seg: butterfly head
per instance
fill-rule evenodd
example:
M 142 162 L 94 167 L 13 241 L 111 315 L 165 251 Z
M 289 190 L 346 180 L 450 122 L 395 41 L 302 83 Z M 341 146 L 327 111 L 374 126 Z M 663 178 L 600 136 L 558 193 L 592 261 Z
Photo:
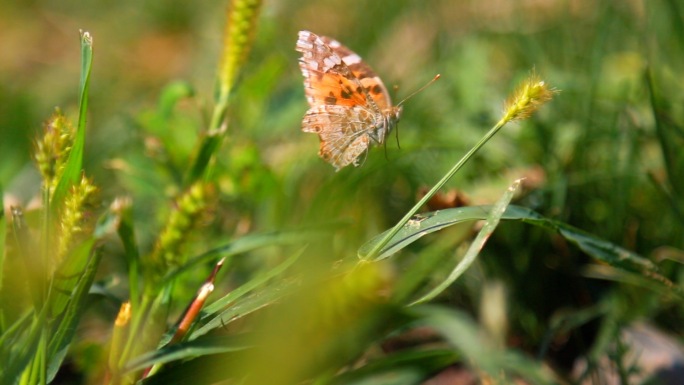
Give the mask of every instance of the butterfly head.
M 402 113 L 402 106 L 391 106 L 382 111 L 383 120 L 377 127 L 376 131 L 370 133 L 371 137 L 378 143 L 383 143 L 387 134 L 393 130 L 397 125 Z

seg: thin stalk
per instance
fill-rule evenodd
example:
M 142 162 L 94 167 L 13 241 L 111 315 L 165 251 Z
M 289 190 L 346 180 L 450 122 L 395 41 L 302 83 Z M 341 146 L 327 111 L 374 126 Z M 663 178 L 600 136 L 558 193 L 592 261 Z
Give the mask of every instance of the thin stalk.
M 209 133 L 213 133 L 219 130 L 224 122 L 228 107 L 229 103 L 228 102 L 229 97 L 228 93 L 228 89 L 221 88 L 221 93 L 213 110 L 211 119 L 209 127 Z
M 440 189 L 452 178 L 473 155 L 507 123 L 507 120 L 502 119 L 494 126 L 452 167 L 425 195 L 422 199 L 418 201 L 396 225 L 385 236 L 367 255 L 360 257 L 365 260 L 372 260 L 376 258 L 382 250 L 401 229 L 418 211 Z
M 141 325 L 149 312 L 152 296 L 148 294 L 144 294 L 141 302 L 138 308 L 131 307 L 131 314 L 133 314 L 130 330 L 126 344 L 119 360 L 118 368 L 122 369 L 130 358 L 130 357 L 134 344 L 139 342 Z
M 503 116 L 449 171 L 391 230 L 384 237 L 367 255 L 359 257 L 364 260 L 373 260 L 380 254 L 382 250 L 401 229 L 436 192 L 445 185 L 476 152 L 508 122 L 526 119 L 542 105 L 550 100 L 557 91 L 551 88 L 533 72 L 515 91 L 506 103 Z
M 51 229 L 50 194 L 50 187 L 46 186 L 43 190 L 43 200 L 44 206 L 42 223 L 43 227 L 40 253 L 41 266 L 42 273 L 39 278 L 40 306 L 45 307 L 49 306 L 48 289 L 48 281 L 51 285 L 50 274 L 51 269 L 49 258 L 50 246 L 52 235 Z M 49 337 L 49 329 L 46 324 L 46 319 L 40 315 L 45 313 L 35 311 L 38 318 L 38 325 L 41 329 L 41 333 L 38 351 L 36 355 L 37 359 L 38 381 L 31 381 L 32 384 L 36 383 L 47 384 L 47 360 L 48 348 L 47 348 Z

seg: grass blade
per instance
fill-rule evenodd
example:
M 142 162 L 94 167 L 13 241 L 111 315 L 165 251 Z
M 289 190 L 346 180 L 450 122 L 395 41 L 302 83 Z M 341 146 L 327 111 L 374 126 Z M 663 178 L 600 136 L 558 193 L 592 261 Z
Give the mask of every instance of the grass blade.
M 461 261 L 456 266 L 445 280 L 430 291 L 412 303 L 410 305 L 426 302 L 434 298 L 446 289 L 461 276 L 461 274 L 467 270 L 474 261 L 499 223 L 503 214 L 510 203 L 522 180 L 518 179 L 512 184 L 491 210 L 489 214 L 486 222 L 478 234 Z
M 74 140 L 73 146 L 71 150 L 62 175 L 55 189 L 51 206 L 54 210 L 63 201 L 71 185 L 76 184 L 81 175 L 85 141 L 86 122 L 88 102 L 88 95 L 93 54 L 93 41 L 91 35 L 87 32 L 81 31 L 81 56 L 82 64 L 80 84 L 79 103 L 79 114 L 77 131 Z
M 55 333 L 52 337 L 49 346 L 48 356 L 50 359 L 48 370 L 48 381 L 52 380 L 61 366 L 73 338 L 84 307 L 86 298 L 95 276 L 96 271 L 102 256 L 102 253 L 98 251 L 92 252 L 93 241 L 83 243 L 74 253 L 81 254 L 89 256 L 87 263 L 83 272 L 80 276 L 64 309 L 63 315 L 60 319 Z
M 662 289 L 670 290 L 680 298 L 684 298 L 684 291 L 660 273 L 658 268 L 653 262 L 619 246 L 564 223 L 544 217 L 529 209 L 518 206 L 509 206 L 500 218 L 504 220 L 515 220 L 520 221 L 556 232 L 588 255 L 607 264 L 638 273 L 659 285 Z M 379 259 L 387 258 L 425 235 L 435 232 L 458 223 L 486 219 L 492 206 L 470 206 L 422 214 L 411 221 L 396 234 L 378 255 Z M 383 232 L 361 247 L 359 253 L 363 255 L 385 236 Z
M 230 304 L 233 303 L 256 288 L 266 283 L 275 277 L 281 274 L 296 262 L 302 254 L 303 249 L 274 268 L 270 269 L 255 277 L 236 289 L 232 291 L 228 294 L 205 308 L 205 312 L 204 319 L 213 318 L 200 328 L 193 333 L 191 338 L 195 338 L 204 334 L 218 327 L 222 327 L 223 314 L 216 314 Z M 251 309 L 242 307 L 242 311 L 248 313 L 264 306 L 261 304 L 255 308 Z M 284 293 L 287 291 L 281 291 Z
M 492 343 L 467 314 L 454 310 L 423 305 L 412 308 L 422 324 L 429 326 L 445 337 L 449 343 L 465 356 L 464 358 L 476 368 L 485 372 L 495 379 L 500 379 L 507 374 L 519 375 L 534 384 L 557 384 L 551 374 L 539 364 L 527 358 L 521 354 L 510 350 L 502 350 Z
M 210 336 L 206 338 L 198 338 L 194 340 L 166 346 L 166 347 L 142 355 L 129 362 L 124 371 L 137 371 L 154 365 L 163 364 L 196 356 L 215 354 L 238 351 L 246 349 L 249 347 L 246 343 L 244 337 L 236 336 Z
M 165 283 L 172 281 L 179 275 L 195 267 L 196 265 L 217 260 L 221 257 L 229 257 L 248 252 L 263 247 L 281 245 L 298 244 L 312 240 L 330 230 L 317 228 L 319 229 L 310 229 L 287 231 L 277 231 L 258 234 L 250 234 L 208 251 L 190 260 L 182 266 L 169 272 L 164 278 Z

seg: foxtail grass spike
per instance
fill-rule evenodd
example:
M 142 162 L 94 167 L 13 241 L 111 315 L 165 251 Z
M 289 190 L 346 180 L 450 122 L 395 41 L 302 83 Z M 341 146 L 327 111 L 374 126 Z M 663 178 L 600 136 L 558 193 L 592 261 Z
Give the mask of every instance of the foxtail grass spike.
M 209 205 L 209 199 L 212 191 L 211 186 L 202 182 L 197 182 L 190 187 L 187 191 L 176 200 L 176 205 L 169 218 L 166 226 L 160 235 L 152 255 L 152 260 L 155 265 L 155 269 L 160 269 L 164 271 L 169 267 L 182 265 L 183 261 L 181 258 L 181 247 L 187 239 L 188 232 L 193 229 L 202 217 Z
M 75 130 L 72 124 L 63 114 L 60 109 L 56 109 L 50 118 L 44 123 L 43 136 L 35 141 L 34 159 L 43 180 L 43 186 L 51 196 L 61 176 L 73 144 Z
M 256 29 L 256 25 L 261 5 L 261 0 L 232 0 L 228 8 L 227 15 L 227 22 L 224 34 L 224 42 L 219 77 L 220 86 L 219 95 L 219 100 L 224 101 L 228 97 L 237 77 L 238 72 L 243 65 L 251 48 Z
M 261 0 L 231 0 L 226 15 L 226 27 L 224 33 L 224 41 L 219 69 L 215 103 L 207 135 L 198 147 L 195 157 L 187 173 L 185 182 L 186 186 L 198 180 L 205 172 L 212 158 L 220 146 L 227 129 L 226 117 L 228 109 L 230 94 L 235 83 L 239 72 L 245 62 L 252 45 L 255 34 L 257 21 L 261 4 Z
M 89 207 L 93 206 L 94 196 L 97 190 L 92 181 L 83 174 L 80 182 L 72 187 L 70 193 L 65 197 L 64 204 L 60 217 L 60 227 L 57 258 L 55 262 L 56 267 L 75 244 L 78 237 L 83 234 L 88 232 L 89 223 L 88 219 L 92 219 L 87 215 Z
M 560 91 L 551 88 L 533 72 L 531 75 L 520 84 L 514 93 L 505 103 L 504 116 L 501 118 L 503 123 L 519 120 L 523 120 L 529 117 L 539 108 L 544 104 L 552 99 L 553 95 Z
M 518 88 L 506 104 L 506 109 L 502 118 L 447 172 L 405 215 L 366 255 L 358 254 L 362 260 L 372 260 L 379 256 L 383 249 L 390 241 L 409 221 L 418 211 L 421 207 L 427 203 L 463 166 L 481 148 L 504 126 L 511 121 L 524 119 L 528 117 L 546 102 L 550 101 L 554 94 L 560 91 L 551 88 L 533 72 Z

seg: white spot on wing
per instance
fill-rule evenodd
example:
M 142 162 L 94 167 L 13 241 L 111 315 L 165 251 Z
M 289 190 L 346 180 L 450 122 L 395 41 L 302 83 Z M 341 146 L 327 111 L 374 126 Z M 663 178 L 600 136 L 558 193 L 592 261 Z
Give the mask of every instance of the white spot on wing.
M 346 63 L 347 65 L 351 65 L 359 63 L 362 61 L 361 57 L 354 53 L 352 53 L 342 58 L 342 61 Z

